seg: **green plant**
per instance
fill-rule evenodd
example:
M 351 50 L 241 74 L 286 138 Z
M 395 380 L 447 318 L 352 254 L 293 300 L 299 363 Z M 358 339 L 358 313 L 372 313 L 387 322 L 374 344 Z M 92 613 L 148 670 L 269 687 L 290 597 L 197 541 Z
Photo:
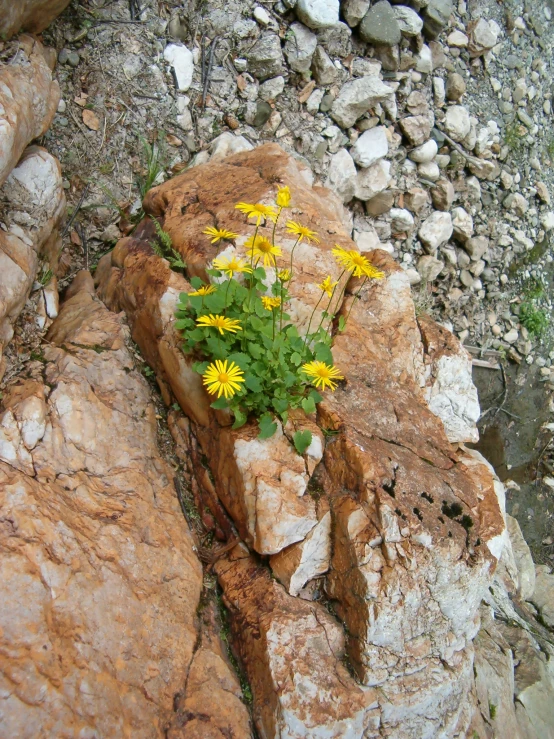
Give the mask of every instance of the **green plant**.
M 489 701 L 489 713 L 491 720 L 494 720 L 496 716 L 497 710 L 497 709 L 496 705 Z
M 137 176 L 137 183 L 141 199 L 143 199 L 148 191 L 156 184 L 159 184 L 158 180 L 163 180 L 163 176 L 166 163 L 167 156 L 165 144 L 165 132 L 159 131 L 157 137 L 157 141 L 151 144 L 143 137 L 139 137 L 143 151 L 144 165 L 142 173 Z
M 505 144 L 513 151 L 515 151 L 519 149 L 523 143 L 526 132 L 518 121 L 515 120 L 506 126 L 504 137 Z
M 545 310 L 538 307 L 534 304 L 533 300 L 527 300 L 520 304 L 519 317 L 519 321 L 528 331 L 532 335 L 538 338 L 542 337 L 546 331 L 549 325 L 549 319 L 548 314 Z
M 53 277 L 53 272 L 50 268 L 43 267 L 40 276 L 38 277 L 38 281 L 44 288 L 49 284 Z
M 229 409 L 235 418 L 233 428 L 241 428 L 251 414 L 258 418 L 259 438 L 268 438 L 277 431 L 276 415 L 286 424 L 290 411 L 302 408 L 306 414 L 314 413 L 322 397 L 317 390 L 334 389 L 343 377 L 334 365 L 331 348 L 333 321 L 341 303 L 347 281 L 341 279 L 347 272 L 365 278 L 358 294 L 368 279 L 384 277 L 360 253 L 337 247 L 332 251 L 343 270 L 335 283 L 328 277 L 318 286 L 322 294 L 312 311 L 305 336 L 301 336 L 285 309 L 289 299 L 289 289 L 294 276 L 294 250 L 302 240 L 318 244 L 317 233 L 294 221 L 287 221 L 287 232 L 297 237 L 285 268 L 277 267 L 277 259 L 283 255 L 275 242 L 275 231 L 282 210 L 290 204 L 289 187 L 280 187 L 276 199 L 276 206 L 240 203 L 236 207 L 248 217 L 256 219 L 255 232 L 245 243 L 249 260 L 245 261 L 235 256 L 215 259 L 207 273 L 213 282 L 206 285 L 198 276 L 191 279 L 193 292 L 180 294 L 175 327 L 183 332 L 183 351 L 195 360 L 193 367 L 202 376 L 208 392 L 217 397 L 211 405 L 216 409 Z M 232 240 L 238 235 L 226 230 L 210 227 L 203 232 L 215 243 Z M 294 434 L 293 443 L 300 454 L 311 444 L 311 432 L 302 429 Z M 318 307 L 325 300 L 326 306 L 311 330 Z M 343 330 L 349 317 L 339 316 L 338 330 Z
M 157 241 L 151 241 L 150 244 L 155 253 L 162 258 L 166 259 L 169 263 L 172 270 L 185 270 L 187 266 L 178 252 L 174 249 L 171 237 L 167 232 L 163 230 L 158 221 L 152 217 L 156 232 Z

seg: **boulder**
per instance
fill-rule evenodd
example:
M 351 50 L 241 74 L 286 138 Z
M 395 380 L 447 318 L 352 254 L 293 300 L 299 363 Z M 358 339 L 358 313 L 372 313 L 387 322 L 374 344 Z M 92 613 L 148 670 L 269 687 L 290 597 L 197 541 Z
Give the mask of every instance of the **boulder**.
M 23 30 L 36 34 L 41 33 L 69 4 L 70 0 L 19 0 L 15 3 L 10 0 L 0 0 L 0 34 L 2 38 L 7 39 Z
M 120 317 L 110 312 L 94 296 L 91 276 L 82 272 L 50 330 L 44 352 L 44 373 L 15 381 L 4 394 L 0 419 L 0 518 L 9 524 L 2 528 L 0 639 L 5 682 L 2 733 L 11 737 L 62 736 L 108 736 L 163 737 L 165 724 L 172 718 L 174 696 L 184 689 L 197 638 L 195 622 L 202 584 L 202 570 L 174 488 L 174 471 L 159 455 L 156 439 L 157 423 L 148 385 L 135 366 L 128 333 Z
M 350 27 L 354 27 L 358 25 L 370 8 L 370 0 L 344 0 L 341 4 L 341 10 L 346 21 Z
M 50 125 L 56 111 L 60 96 L 59 85 L 52 77 L 51 59 L 40 42 L 28 35 L 24 35 L 19 38 L 10 62 L 0 67 L 0 186 L 4 183 L 7 177 L 19 160 L 29 142 L 43 135 Z
M 391 166 L 390 162 L 384 159 L 380 159 L 368 167 L 359 170 L 354 183 L 354 193 L 356 198 L 363 201 L 369 201 L 376 195 L 387 188 L 391 180 L 390 172 Z

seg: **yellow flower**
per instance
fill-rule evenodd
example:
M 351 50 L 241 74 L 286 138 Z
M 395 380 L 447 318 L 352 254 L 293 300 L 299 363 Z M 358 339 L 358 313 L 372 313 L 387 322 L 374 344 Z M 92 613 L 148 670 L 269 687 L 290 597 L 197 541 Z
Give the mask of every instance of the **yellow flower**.
M 203 375 L 203 384 L 207 386 L 207 389 L 210 394 L 217 394 L 218 399 L 222 394 L 227 399 L 232 397 L 236 392 L 240 390 L 240 383 L 244 383 L 244 378 L 242 370 L 233 362 L 217 360 L 214 363 L 210 364 Z
M 301 242 L 304 238 L 310 243 L 319 243 L 319 238 L 317 237 L 317 233 L 302 225 L 296 222 L 292 221 L 287 221 L 287 225 L 286 223 L 288 233 L 298 236 L 298 241 Z
M 212 327 L 218 329 L 221 335 L 226 331 L 235 333 L 239 330 L 242 330 L 238 320 L 230 319 L 222 315 L 215 315 L 210 314 L 209 316 L 202 316 L 197 319 L 197 325 L 201 327 Z
M 263 260 L 264 266 L 275 266 L 275 257 L 282 254 L 281 250 L 278 246 L 274 246 L 270 240 L 264 236 L 258 234 L 255 238 L 252 236 L 247 239 L 245 243 L 248 255 L 252 258 L 257 257 L 257 261 L 264 259 Z
M 287 207 L 290 205 L 291 198 L 291 194 L 290 190 L 288 186 L 279 186 L 276 198 L 276 203 L 280 208 Z
M 198 296 L 203 296 L 211 294 L 216 291 L 216 287 L 212 285 L 204 285 L 198 289 L 193 292 L 187 294 L 191 297 Z
M 256 218 L 256 224 L 260 225 L 261 221 L 264 221 L 268 219 L 275 222 L 277 215 L 274 207 L 261 204 L 250 204 L 241 202 L 234 206 L 247 216 Z
M 266 310 L 271 310 L 280 306 L 281 302 L 280 297 L 274 297 L 262 296 L 261 300 L 262 300 L 263 305 Z
M 332 297 L 334 287 L 337 285 L 337 282 L 331 282 L 331 277 L 327 276 L 324 281 L 320 284 L 318 286 L 322 291 L 326 293 L 328 297 Z
M 217 243 L 222 240 L 232 240 L 236 238 L 239 234 L 233 232 L 226 229 L 220 229 L 210 226 L 205 229 L 202 233 L 206 235 L 211 236 L 211 243 L 213 244 Z
M 278 274 L 278 278 L 283 282 L 285 282 L 290 281 L 291 277 L 291 271 L 288 269 L 282 269 Z
M 355 250 L 346 250 L 341 247 L 336 245 L 332 252 L 339 263 L 348 271 L 352 272 L 353 276 L 357 277 L 364 276 L 375 279 L 380 279 L 384 277 L 384 273 L 373 266 L 365 257 Z
M 336 381 L 344 379 L 337 368 L 320 361 L 313 361 L 302 366 L 302 370 L 310 379 L 312 383 L 316 388 L 325 390 L 327 385 L 333 392 L 336 388 Z
M 213 260 L 212 265 L 214 268 L 220 270 L 225 273 L 228 277 L 232 278 L 235 273 L 248 273 L 252 271 L 250 267 L 244 262 L 234 257 L 230 258 L 217 258 Z

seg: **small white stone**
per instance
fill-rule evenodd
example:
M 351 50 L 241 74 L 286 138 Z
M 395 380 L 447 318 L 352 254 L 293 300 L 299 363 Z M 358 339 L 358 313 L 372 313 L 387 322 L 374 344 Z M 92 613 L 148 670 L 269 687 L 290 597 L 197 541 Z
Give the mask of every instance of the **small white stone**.
M 455 30 L 449 34 L 447 38 L 447 42 L 450 47 L 461 48 L 465 48 L 468 46 L 469 40 L 467 35 L 461 31 Z
M 253 12 L 254 19 L 261 25 L 265 27 L 269 24 L 271 19 L 267 11 L 261 6 L 256 6 Z
M 432 253 L 436 251 L 438 247 L 447 242 L 451 236 L 453 231 L 452 219 L 450 213 L 445 212 L 435 211 L 421 224 L 418 232 L 418 236 L 428 252 Z
M 331 157 L 327 175 L 326 186 L 335 192 L 344 203 L 348 202 L 353 198 L 357 175 L 357 171 L 354 161 L 348 151 L 343 148 Z
M 423 44 L 419 54 L 416 61 L 416 68 L 417 72 L 424 74 L 430 74 L 433 70 L 433 66 L 432 55 L 430 47 L 425 44 Z
M 339 21 L 339 0 L 298 0 L 295 7 L 296 13 L 300 21 L 312 29 L 317 29 L 330 27 L 336 25 Z
M 503 338 L 507 343 L 512 344 L 516 342 L 519 337 L 519 333 L 516 328 L 512 328 L 512 329 L 505 334 L 504 334 Z
M 541 226 L 547 231 L 554 229 L 554 212 L 550 211 L 542 215 L 541 220 Z
M 388 141 L 385 127 L 378 126 L 363 133 L 352 148 L 350 153 L 355 162 L 362 168 L 366 168 L 388 154 Z
M 164 59 L 173 67 L 175 75 L 177 90 L 181 92 L 185 92 L 189 89 L 192 82 L 194 67 L 193 56 L 191 51 L 186 46 L 171 43 L 164 49 Z
M 420 163 L 431 162 L 435 157 L 438 151 L 438 145 L 433 139 L 429 139 L 428 141 L 413 149 L 408 155 L 411 160 Z
M 389 213 L 391 217 L 391 225 L 395 233 L 408 232 L 412 230 L 414 226 L 414 219 L 411 213 L 407 209 L 399 208 L 392 208 Z
M 432 182 L 436 182 L 441 176 L 440 172 L 440 168 L 436 162 L 425 162 L 418 165 L 418 173 L 421 178 L 428 180 Z
M 470 116 L 468 110 L 462 106 L 458 105 L 454 105 L 449 107 L 446 113 L 444 125 L 449 136 L 457 142 L 460 142 L 467 137 L 471 130 L 471 125 Z

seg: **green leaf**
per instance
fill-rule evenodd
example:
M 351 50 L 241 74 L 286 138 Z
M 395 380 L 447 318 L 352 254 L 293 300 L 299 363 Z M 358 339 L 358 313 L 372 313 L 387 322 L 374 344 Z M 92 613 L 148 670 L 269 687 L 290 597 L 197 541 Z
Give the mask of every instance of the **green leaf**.
M 270 413 L 265 413 L 258 419 L 258 423 L 260 431 L 258 435 L 258 439 L 264 439 L 269 438 L 274 435 L 277 429 L 277 424 L 273 420 L 273 415 Z
M 176 320 L 174 325 L 177 330 L 181 330 L 190 329 L 194 324 L 191 319 L 187 318 L 184 318 Z
M 221 410 L 224 409 L 228 408 L 228 402 L 226 398 L 222 396 L 212 403 L 211 406 L 212 408 Z
M 333 365 L 333 358 L 331 350 L 325 343 L 320 342 L 315 345 L 314 349 L 314 353 L 317 360 L 323 362 L 328 365 Z
M 290 339 L 298 338 L 299 336 L 296 326 L 292 325 L 287 328 L 285 334 L 286 332 L 287 337 Z
M 233 410 L 235 420 L 232 426 L 233 429 L 237 429 L 241 427 L 246 423 L 247 419 L 247 415 L 237 408 Z
M 297 352 L 293 352 L 290 357 L 290 362 L 296 366 L 297 366 L 301 365 L 302 359 L 301 355 Z
M 343 332 L 345 328 L 346 324 L 346 320 L 343 315 L 339 317 L 338 326 L 338 330 L 341 332 Z
M 257 315 L 261 318 L 266 318 L 271 311 L 265 309 L 262 302 L 260 298 L 256 298 L 254 301 L 254 309 Z
M 262 267 L 257 267 L 253 272 L 253 276 L 257 279 L 262 281 L 266 279 L 266 272 L 264 268 Z
M 260 392 L 263 387 L 259 379 L 253 375 L 247 374 L 245 377 L 245 386 L 253 392 Z
M 309 396 L 313 399 L 316 404 L 322 401 L 323 397 L 317 390 L 313 389 L 309 392 Z
M 209 353 L 214 357 L 219 359 L 224 357 L 225 349 L 225 345 L 218 338 L 212 337 L 208 337 L 206 340 L 206 344 L 209 350 Z
M 204 329 L 198 327 L 194 329 L 187 332 L 186 337 L 188 339 L 197 342 L 201 341 L 205 338 L 205 334 Z
M 233 362 L 238 365 L 239 368 L 244 371 L 248 369 L 248 368 L 251 363 L 251 358 L 247 354 L 240 352 L 235 352 L 227 357 L 228 361 Z
M 310 414 L 316 412 L 316 407 L 314 399 L 310 396 L 302 399 L 302 403 L 301 404 L 303 409 L 306 414 Z
M 204 304 L 207 309 L 210 313 L 216 314 L 220 314 L 223 310 L 225 306 L 225 299 L 224 295 L 219 291 L 204 297 Z
M 277 413 L 281 414 L 287 411 L 289 404 L 288 398 L 279 398 L 275 397 L 272 402 L 273 407 Z
M 252 315 L 250 318 L 250 323 L 251 327 L 257 331 L 261 331 L 263 329 L 264 323 L 256 316 Z
M 263 349 L 259 345 L 252 342 L 251 342 L 249 343 L 248 344 L 248 349 L 250 354 L 254 359 L 258 359 L 262 357 L 264 353 Z
M 203 280 L 199 277 L 197 276 L 193 276 L 195 277 L 190 278 L 190 282 L 194 289 L 197 290 L 205 284 Z
M 193 370 L 199 374 L 203 374 L 206 370 L 210 363 L 209 361 L 204 361 L 202 362 L 195 362 L 192 366 Z
M 293 438 L 294 445 L 297 451 L 301 455 L 303 455 L 312 442 L 312 433 L 308 430 L 296 431 Z

